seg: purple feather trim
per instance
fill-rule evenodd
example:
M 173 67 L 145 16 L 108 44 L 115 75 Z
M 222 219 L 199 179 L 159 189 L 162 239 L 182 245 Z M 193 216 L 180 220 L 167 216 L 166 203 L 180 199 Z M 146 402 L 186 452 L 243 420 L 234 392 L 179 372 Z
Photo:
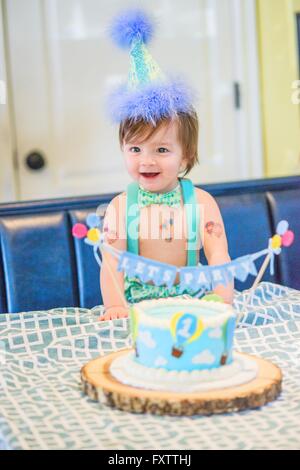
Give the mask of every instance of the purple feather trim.
M 119 123 L 128 118 L 136 121 L 140 119 L 155 125 L 161 118 L 173 117 L 179 112 L 188 112 L 192 110 L 193 93 L 180 78 L 168 82 L 154 81 L 152 83 L 142 86 L 135 90 L 129 88 L 125 85 L 120 86 L 108 97 L 108 110 L 113 122 Z
M 133 10 L 126 10 L 114 18 L 109 28 L 109 33 L 112 39 L 119 47 L 127 49 L 130 48 L 134 40 L 141 39 L 146 44 L 150 41 L 153 35 L 154 21 L 142 10 L 135 9 Z

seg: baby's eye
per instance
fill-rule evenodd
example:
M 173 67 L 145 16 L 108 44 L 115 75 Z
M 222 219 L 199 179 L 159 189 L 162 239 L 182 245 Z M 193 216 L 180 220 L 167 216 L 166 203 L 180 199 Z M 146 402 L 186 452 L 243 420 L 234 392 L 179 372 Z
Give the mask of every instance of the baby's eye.
M 166 148 L 160 147 L 158 150 L 159 153 L 166 153 L 170 151 Z
M 130 152 L 136 153 L 140 152 L 140 148 L 135 146 L 130 148 Z

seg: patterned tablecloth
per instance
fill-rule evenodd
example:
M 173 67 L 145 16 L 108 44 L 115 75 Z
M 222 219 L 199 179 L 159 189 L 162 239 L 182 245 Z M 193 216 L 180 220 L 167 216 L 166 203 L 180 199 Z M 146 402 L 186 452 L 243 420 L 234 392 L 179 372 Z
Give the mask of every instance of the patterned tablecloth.
M 130 346 L 127 319 L 98 323 L 97 318 L 102 307 L 97 307 L 91 310 L 75 308 L 56 309 L 48 311 L 0 315 L 0 449 L 158 449 L 162 450 L 173 449 L 183 450 L 204 449 L 300 449 L 300 292 L 295 290 L 268 283 L 262 283 L 256 290 L 253 303 L 241 317 L 235 337 L 235 348 L 244 352 L 261 356 L 272 361 L 281 367 L 284 377 L 282 394 L 278 400 L 260 409 L 211 417 L 158 417 L 150 415 L 136 415 L 112 409 L 94 402 L 82 394 L 78 384 L 80 367 L 93 358 Z M 235 306 L 241 313 L 246 293 L 236 293 Z

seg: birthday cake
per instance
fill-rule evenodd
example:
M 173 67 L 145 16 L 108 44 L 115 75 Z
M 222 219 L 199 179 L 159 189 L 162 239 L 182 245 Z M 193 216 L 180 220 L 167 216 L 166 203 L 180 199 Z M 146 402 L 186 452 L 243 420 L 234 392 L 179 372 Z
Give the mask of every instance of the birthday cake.
M 187 392 L 204 391 L 236 385 L 252 380 L 256 376 L 257 370 L 256 364 L 251 360 L 233 353 L 233 341 L 236 319 L 236 314 L 230 305 L 218 302 L 195 299 L 168 298 L 156 300 L 143 301 L 131 307 L 131 330 L 134 349 L 112 362 L 110 369 L 111 374 L 120 382 L 137 387 L 154 390 L 161 390 L 175 392 Z

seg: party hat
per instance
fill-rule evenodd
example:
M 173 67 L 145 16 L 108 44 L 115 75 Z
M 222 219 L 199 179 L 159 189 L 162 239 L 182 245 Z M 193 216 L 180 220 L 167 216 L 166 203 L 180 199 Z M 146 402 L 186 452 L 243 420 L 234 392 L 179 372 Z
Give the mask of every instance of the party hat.
M 110 36 L 119 47 L 130 50 L 130 69 L 127 83 L 120 85 L 110 94 L 108 102 L 110 114 L 114 122 L 120 122 L 126 119 L 131 119 L 135 121 L 143 120 L 154 125 L 162 118 L 170 118 L 181 112 L 188 112 L 192 110 L 192 93 L 182 79 L 177 78 L 171 79 L 166 76 L 155 61 L 148 50 L 147 45 L 153 37 L 154 23 L 146 13 L 141 10 L 127 10 L 115 17 L 110 27 Z

